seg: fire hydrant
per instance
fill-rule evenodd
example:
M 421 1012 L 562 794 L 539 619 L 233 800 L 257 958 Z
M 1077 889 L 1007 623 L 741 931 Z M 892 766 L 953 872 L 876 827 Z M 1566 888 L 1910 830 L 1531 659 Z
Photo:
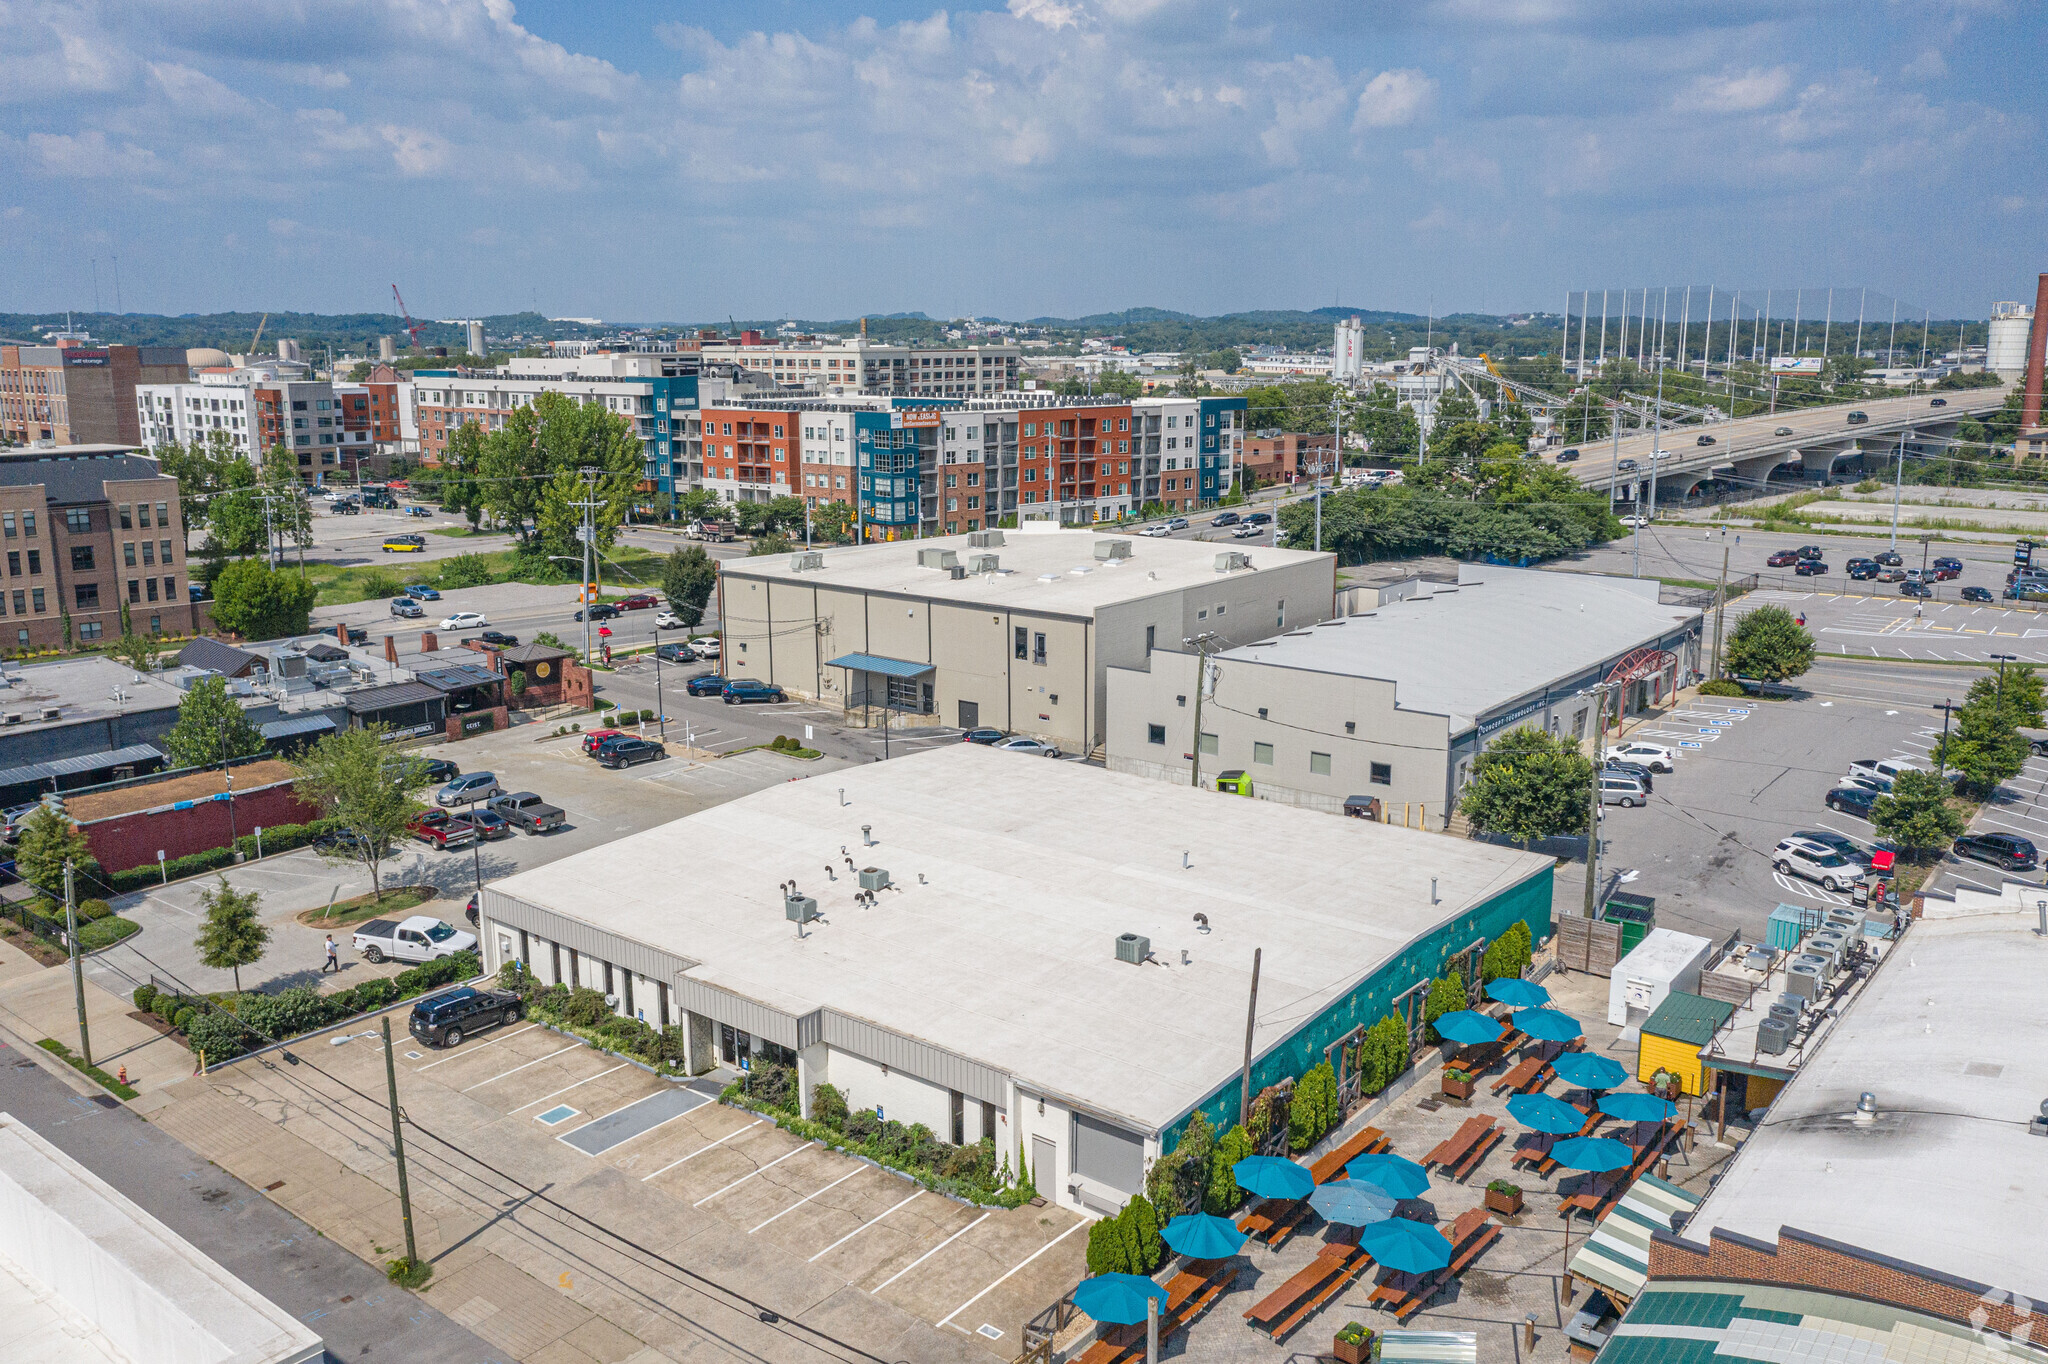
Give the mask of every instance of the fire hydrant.
M 117 1076 L 118 1082 L 124 1085 L 129 1085 L 129 1079 L 124 1065 L 118 1068 Z

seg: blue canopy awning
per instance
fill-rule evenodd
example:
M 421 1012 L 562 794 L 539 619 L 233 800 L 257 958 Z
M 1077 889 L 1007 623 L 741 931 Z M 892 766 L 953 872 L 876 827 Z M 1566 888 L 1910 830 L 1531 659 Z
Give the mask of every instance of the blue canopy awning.
M 852 653 L 831 660 L 825 665 L 882 674 L 899 678 L 916 678 L 935 671 L 934 665 L 895 659 L 863 653 Z

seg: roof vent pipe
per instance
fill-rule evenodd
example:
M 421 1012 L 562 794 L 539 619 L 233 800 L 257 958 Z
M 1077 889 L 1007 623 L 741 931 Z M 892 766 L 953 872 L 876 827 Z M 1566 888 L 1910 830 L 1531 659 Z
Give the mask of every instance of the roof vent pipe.
M 1874 1120 L 1877 1115 L 1877 1101 L 1874 1093 L 1864 1092 L 1860 1097 L 1857 1107 L 1853 1115 L 1854 1120 L 1859 1123 L 1868 1123 Z
M 864 824 L 861 827 L 863 842 L 863 846 L 874 846 L 874 841 L 871 836 L 871 825 Z

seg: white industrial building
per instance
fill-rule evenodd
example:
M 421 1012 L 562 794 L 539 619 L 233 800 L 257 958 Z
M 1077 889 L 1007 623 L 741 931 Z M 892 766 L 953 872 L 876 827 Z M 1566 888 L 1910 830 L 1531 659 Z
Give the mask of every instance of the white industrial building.
M 1364 328 L 1361 318 L 1355 316 L 1337 321 L 1334 331 L 1331 378 L 1339 384 L 1357 385 L 1365 373 Z
M 1107 759 L 1111 770 L 1177 783 L 1189 782 L 1200 734 L 1200 773 L 1207 784 L 1223 769 L 1245 772 L 1259 798 L 1337 811 L 1351 797 L 1377 797 L 1392 820 L 1443 826 L 1483 746 L 1516 725 L 1529 724 L 1582 741 L 1593 732 L 1596 684 L 1616 678 L 1606 703 L 1608 717 L 1661 704 L 1698 672 L 1701 613 L 1695 608 L 1660 605 L 1657 581 L 1462 564 L 1456 586 L 1410 582 L 1384 590 L 1378 606 L 1224 648 L 1208 645 L 1208 678 L 1196 731 L 1196 653 L 1164 640 L 1147 658 L 1109 665 Z
M 1237 1119 L 1253 952 L 1260 949 L 1260 1021 L 1252 1044 L 1254 1089 L 1304 1072 L 1342 1040 L 1392 1011 L 1415 1018 L 1432 974 L 1476 968 L 1480 951 L 1520 918 L 1540 937 L 1550 931 L 1550 858 L 1148 782 L 1088 767 L 962 744 L 791 782 L 487 885 L 480 900 L 487 967 L 521 959 L 546 983 L 582 984 L 613 996 L 616 1009 L 660 1026 L 687 1024 L 692 1072 L 741 1068 L 764 1058 L 796 1065 L 806 1111 L 817 1083 L 956 1144 L 992 1139 L 1000 1162 L 1033 1169 L 1039 1193 L 1073 1209 L 1114 1211 L 1198 1108 L 1221 1129 Z

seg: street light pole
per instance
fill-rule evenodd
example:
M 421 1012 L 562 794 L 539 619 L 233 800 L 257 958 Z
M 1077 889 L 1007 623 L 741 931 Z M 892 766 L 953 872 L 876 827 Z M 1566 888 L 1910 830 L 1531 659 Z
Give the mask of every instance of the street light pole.
M 1938 766 L 1938 780 L 1945 781 L 1945 763 L 1946 743 L 1949 733 L 1952 714 L 1957 708 L 1951 698 L 1945 698 L 1944 702 L 1934 708 L 1944 711 L 1944 726 L 1940 745 L 1935 750 Z
M 1596 894 L 1601 806 L 1600 774 L 1604 763 L 1604 735 L 1606 683 L 1592 688 L 1596 696 L 1595 723 L 1592 748 L 1594 763 L 1589 802 L 1589 822 L 1583 909 L 1583 917 L 1589 920 L 1596 918 Z

